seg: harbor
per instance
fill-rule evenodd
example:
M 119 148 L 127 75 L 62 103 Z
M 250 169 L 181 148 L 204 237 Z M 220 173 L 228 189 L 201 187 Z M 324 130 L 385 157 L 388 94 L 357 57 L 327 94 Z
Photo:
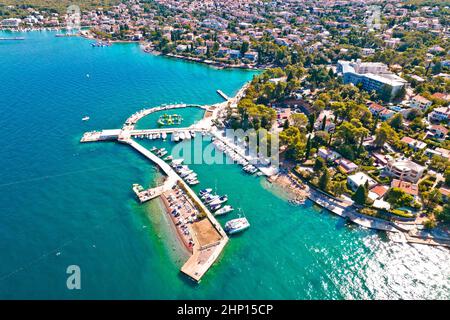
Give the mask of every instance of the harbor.
M 195 136 L 195 132 L 205 134 L 207 128 L 196 125 L 186 128 L 166 128 L 139 130 L 135 130 L 135 126 L 138 121 L 152 112 L 189 107 L 183 104 L 156 107 L 152 109 L 144 109 L 134 114 L 127 119 L 122 129 L 113 129 L 98 131 L 86 132 L 81 139 L 81 143 L 101 141 L 116 141 L 130 146 L 157 166 L 165 176 L 163 184 L 154 188 L 146 189 L 138 184 L 134 184 L 132 188 L 140 203 L 144 203 L 157 198 L 161 199 L 177 231 L 178 236 L 191 254 L 189 258 L 181 268 L 181 272 L 198 283 L 220 255 L 228 240 L 228 236 L 210 210 L 217 210 L 220 203 L 208 208 L 189 186 L 198 184 L 197 175 L 187 166 L 182 164 L 183 159 L 173 159 L 163 147 L 159 149 L 155 147 L 149 150 L 138 143 L 135 139 L 167 139 L 169 134 L 185 138 Z

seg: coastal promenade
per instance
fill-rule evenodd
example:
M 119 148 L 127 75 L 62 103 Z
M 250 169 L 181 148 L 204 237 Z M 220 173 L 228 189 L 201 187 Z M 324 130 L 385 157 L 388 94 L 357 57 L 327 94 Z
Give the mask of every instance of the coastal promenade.
M 338 200 L 324 194 L 317 190 L 310 188 L 308 198 L 318 205 L 339 216 L 365 228 L 389 232 L 396 235 L 390 238 L 392 241 L 402 243 L 410 243 L 437 246 L 441 246 L 450 248 L 450 239 L 447 237 L 442 237 L 434 235 L 427 231 L 418 230 L 416 226 L 399 222 L 389 221 L 373 217 L 363 215 L 357 212 L 353 204 Z
M 379 230 L 397 233 L 401 231 L 391 223 L 391 222 L 371 217 L 367 217 L 360 214 L 356 211 L 352 204 L 343 201 L 339 201 L 328 196 L 310 187 L 308 198 L 320 206 L 343 218 L 347 219 L 352 222 L 366 228 Z

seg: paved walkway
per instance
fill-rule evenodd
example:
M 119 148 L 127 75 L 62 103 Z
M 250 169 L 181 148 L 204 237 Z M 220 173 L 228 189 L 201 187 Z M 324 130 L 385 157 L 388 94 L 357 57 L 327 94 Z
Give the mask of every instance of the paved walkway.
M 347 203 L 341 202 L 323 194 L 316 190 L 310 187 L 309 199 L 330 211 L 359 225 L 367 228 L 386 231 L 393 232 L 401 232 L 388 221 L 384 221 L 376 218 L 367 217 L 360 214 L 355 210 L 355 208 Z

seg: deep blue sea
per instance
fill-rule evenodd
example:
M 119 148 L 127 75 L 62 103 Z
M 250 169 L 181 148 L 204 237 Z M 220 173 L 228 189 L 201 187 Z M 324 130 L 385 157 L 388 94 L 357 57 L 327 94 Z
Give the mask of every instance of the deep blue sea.
M 262 178 L 248 176 L 236 165 L 195 165 L 202 187 L 215 186 L 219 193 L 228 194 L 230 204 L 241 208 L 253 226 L 244 233 L 232 238 L 219 260 L 198 285 L 180 274 L 185 255 L 157 199 L 143 206 L 138 204 L 131 189 L 132 184 L 156 185 L 160 175 L 151 163 L 127 146 L 114 143 L 79 144 L 83 131 L 119 128 L 128 116 L 142 108 L 177 102 L 204 104 L 220 102 L 217 88 L 232 96 L 255 73 L 236 70 L 218 70 L 202 65 L 145 54 L 136 44 L 118 44 L 105 48 L 91 48 L 89 40 L 78 38 L 56 38 L 52 32 L 31 32 L 22 34 L 0 33 L 0 36 L 25 36 L 25 41 L 0 41 L 0 125 L 1 129 L 0 170 L 0 298 L 7 299 L 192 299 L 265 299 L 421 299 L 450 298 L 450 255 L 448 249 L 394 243 L 383 233 L 362 229 L 308 203 L 303 207 L 293 207 Z M 81 270 L 81 290 L 67 290 L 66 267 L 77 264 Z M 195 121 L 203 115 L 197 108 L 184 113 L 185 122 Z M 139 127 L 152 126 L 156 120 L 148 118 Z M 80 120 L 85 114 L 91 118 L 87 123 Z M 151 147 L 156 142 L 144 141 L 144 146 Z M 220 221 L 233 217 L 234 213 Z

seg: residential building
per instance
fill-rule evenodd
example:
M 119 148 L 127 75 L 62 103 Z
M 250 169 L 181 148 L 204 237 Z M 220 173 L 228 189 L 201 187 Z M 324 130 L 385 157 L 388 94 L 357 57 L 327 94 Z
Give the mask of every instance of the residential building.
M 388 162 L 385 168 L 385 172 L 389 175 L 397 179 L 404 181 L 408 181 L 416 183 L 422 176 L 425 169 L 426 168 L 412 161 L 408 160 L 395 160 Z
M 428 116 L 428 119 L 431 121 L 438 121 L 436 122 L 446 121 L 448 122 L 450 118 L 450 107 L 437 107 L 439 108 L 435 108 Z
M 387 186 L 381 185 L 377 185 L 371 189 L 370 190 L 368 194 L 368 197 L 372 200 L 374 201 L 378 199 L 382 199 L 389 189 Z
M 367 181 L 368 185 L 369 189 L 370 189 L 377 185 L 377 182 L 366 174 L 362 172 L 357 172 L 357 173 L 347 177 L 347 182 L 350 188 L 355 192 L 357 188 L 362 185 L 365 185 Z
M 444 139 L 447 137 L 449 130 L 445 127 L 441 125 L 431 125 L 429 128 L 430 133 L 432 133 L 434 138 L 439 139 Z
M 334 161 L 342 157 L 340 154 L 327 148 L 319 148 L 318 152 L 318 156 L 328 161 Z
M 411 100 L 411 104 L 410 102 L 411 107 L 416 108 L 420 108 L 418 109 L 424 110 L 431 106 L 433 102 L 420 95 L 415 95 Z
M 344 83 L 351 83 L 355 85 L 361 84 L 363 89 L 370 92 L 374 91 L 379 92 L 386 86 L 391 88 L 391 97 L 395 96 L 407 83 L 407 81 L 389 71 L 387 66 L 385 64 L 379 63 L 366 62 L 364 63 L 359 60 L 357 61 L 338 61 L 337 72 L 342 74 Z
M 396 179 L 393 179 L 391 186 L 393 188 L 397 188 L 414 197 L 415 198 L 417 198 L 419 194 L 419 189 L 418 184 L 405 181 Z
M 358 165 L 347 159 L 343 158 L 341 158 L 338 162 L 339 166 L 337 167 L 344 172 L 346 174 L 352 173 L 358 169 Z
M 4 27 L 16 28 L 20 25 L 21 21 L 21 19 L 13 18 L 9 18 L 1 21 L 1 25 Z
M 408 137 L 404 137 L 400 140 L 405 143 L 411 148 L 416 151 L 422 150 L 422 149 L 426 148 L 427 144 L 421 141 Z

